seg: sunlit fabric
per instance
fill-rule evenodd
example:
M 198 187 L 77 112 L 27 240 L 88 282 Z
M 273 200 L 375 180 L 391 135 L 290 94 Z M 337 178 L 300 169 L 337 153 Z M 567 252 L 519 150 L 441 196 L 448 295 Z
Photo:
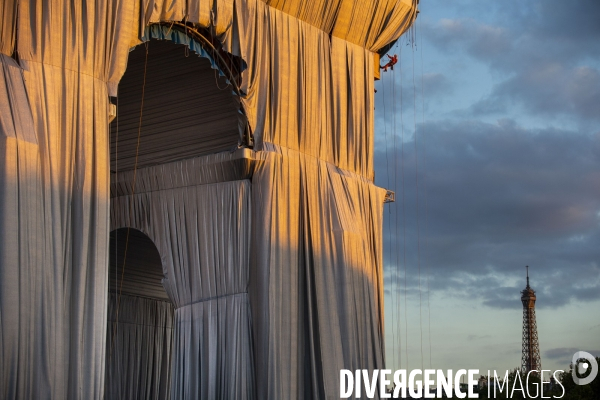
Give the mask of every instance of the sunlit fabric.
M 109 207 L 107 90 L 106 83 L 89 75 L 49 64 L 21 59 L 19 69 L 14 62 L 7 68 L 6 56 L 2 56 L 4 72 L 2 79 L 8 84 L 10 97 L 1 99 L 3 109 L 8 103 L 12 113 L 2 114 L 3 126 L 5 117 L 12 118 L 16 138 L 0 139 L 4 145 L 0 149 L 0 247 L 0 311 L 1 315 L 0 362 L 0 397 L 7 399 L 36 398 L 99 398 L 103 391 L 106 324 Z
M 1 53 L 0 98 L 0 331 L 0 398 L 33 397 L 38 378 L 33 364 L 39 361 L 38 354 L 49 344 L 41 333 L 51 331 L 50 327 L 43 328 L 45 313 L 41 306 L 45 300 L 53 305 L 51 272 L 45 280 L 38 267 L 46 261 L 51 269 L 54 263 L 44 259 L 44 208 L 39 146 L 35 135 L 33 118 L 23 80 L 21 69 L 13 59 Z
M 382 209 L 385 190 L 373 186 L 373 86 L 375 53 L 408 29 L 416 15 L 416 2 L 401 0 L 276 0 L 116 0 L 69 2 L 38 0 L 7 0 L 1 4 L 0 158 L 0 398 L 101 399 L 117 396 L 189 399 L 313 399 L 339 396 L 339 369 L 383 369 Z M 173 308 L 172 347 L 168 371 L 157 347 L 152 358 L 143 359 L 139 345 L 155 338 L 167 348 L 169 322 L 159 322 L 134 341 L 138 327 L 128 331 L 111 316 L 114 304 L 109 298 L 109 231 L 125 227 L 137 229 L 151 240 L 160 255 L 163 287 Z M 245 61 L 238 97 L 217 95 L 206 81 L 171 91 L 168 66 L 179 62 L 175 53 L 150 68 L 147 125 L 136 125 L 136 85 L 124 79 L 131 58 L 132 72 L 141 71 L 135 48 L 157 36 L 170 40 L 173 20 L 208 31 L 229 54 Z M 168 308 L 135 286 L 147 277 L 143 257 L 131 273 L 130 301 L 146 311 L 133 319 L 169 314 Z M 120 364 L 112 361 L 107 335 L 112 318 L 118 327 L 120 362 L 126 361 L 142 379 L 134 386 L 115 378 Z M 115 147 L 118 123 L 109 124 L 110 97 L 117 97 L 126 138 L 121 168 Z M 238 148 L 241 131 L 240 104 L 254 136 L 253 148 Z M 141 373 L 141 365 L 151 359 L 156 371 Z M 206 54 L 192 55 L 200 63 L 215 65 Z M 131 145 L 140 131 L 142 155 Z M 214 127 L 207 121 L 218 112 Z
M 382 368 L 384 355 L 383 338 L 383 285 L 381 229 L 384 191 L 358 175 L 340 169 L 319 159 L 294 151 L 270 145 L 267 151 L 261 152 L 264 162 L 256 171 L 253 180 L 253 253 L 250 278 L 250 288 L 255 337 L 257 385 L 257 398 L 288 398 L 292 399 L 335 398 L 339 397 L 339 370 L 343 368 L 352 370 Z
M 414 17 L 415 8 L 412 0 L 393 0 L 365 1 L 343 0 L 264 0 L 265 3 L 303 21 L 311 24 L 333 36 L 373 51 L 377 50 L 400 36 L 410 25 Z

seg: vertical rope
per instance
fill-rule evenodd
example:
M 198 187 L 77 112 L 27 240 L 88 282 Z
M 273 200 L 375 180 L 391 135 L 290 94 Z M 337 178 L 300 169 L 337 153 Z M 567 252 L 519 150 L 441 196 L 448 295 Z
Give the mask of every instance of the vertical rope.
M 409 362 L 408 351 L 408 319 L 407 296 L 407 274 L 406 251 L 406 235 L 405 190 L 404 150 L 404 129 L 403 106 L 403 83 L 402 60 L 402 44 L 399 48 L 400 85 L 400 106 L 401 128 L 401 177 L 402 199 L 403 242 L 402 250 L 403 254 L 404 282 L 404 301 L 405 337 L 405 349 L 406 369 L 408 369 Z
M 210 14 L 209 31 L 212 37 L 211 37 L 210 41 L 215 42 L 211 39 L 216 36 L 216 19 L 214 9 L 211 9 Z M 233 83 L 229 82 L 226 77 L 226 82 L 225 87 L 221 88 L 219 84 L 218 79 L 219 75 L 217 71 L 217 68 L 213 68 L 214 72 L 215 84 L 219 90 L 226 90 Z M 217 60 L 217 55 L 218 49 L 212 44 L 210 51 L 212 57 L 211 64 Z M 233 79 L 233 76 L 230 77 Z M 211 67 L 212 69 L 212 64 Z
M 422 151 L 423 155 L 421 168 L 423 177 L 423 192 L 425 203 L 425 258 L 426 274 L 427 296 L 428 328 L 429 360 L 429 367 L 432 368 L 431 324 L 430 301 L 430 276 L 429 253 L 428 208 L 427 181 L 427 175 L 425 151 L 426 147 L 425 148 L 422 143 Z M 422 29 L 420 19 L 417 24 L 417 29 L 420 29 L 419 38 L 421 50 L 420 52 L 421 64 L 421 89 L 422 111 L 422 125 L 421 144 L 423 141 L 423 137 L 425 133 L 424 91 L 424 72 L 423 51 Z
M 417 241 L 417 253 L 418 275 L 419 299 L 419 313 L 420 335 L 421 366 L 423 370 L 424 359 L 423 354 L 423 337 L 422 314 L 422 300 L 421 277 L 420 245 L 420 229 L 419 206 L 419 187 L 418 164 L 417 126 L 416 101 L 415 61 L 416 41 L 416 31 L 412 48 L 412 69 L 413 91 L 413 111 L 414 133 L 415 166 L 416 204 Z
M 390 178 L 388 149 L 389 147 L 388 142 L 389 144 L 387 129 L 386 97 L 385 92 L 385 85 L 383 81 L 385 75 L 381 79 L 382 85 L 383 108 L 384 116 L 384 131 L 386 147 L 385 149 L 386 161 L 386 166 L 387 188 L 390 188 Z M 388 211 L 387 215 L 388 229 L 387 228 L 389 242 L 391 243 L 391 205 L 388 204 Z M 393 311 L 392 316 L 392 348 L 395 343 L 395 314 Z M 387 246 L 389 247 L 388 253 L 388 257 L 390 268 L 392 264 L 392 253 L 391 246 Z M 392 276 L 392 303 L 395 304 L 394 299 L 394 282 Z M 393 354 L 392 360 L 395 361 L 395 351 Z
M 115 153 L 115 181 L 118 182 L 118 144 L 119 122 L 119 111 L 118 107 L 119 101 L 119 97 L 117 94 L 116 120 L 116 128 Z M 118 241 L 118 230 L 115 230 L 115 289 L 118 285 L 118 249 L 117 245 Z M 115 328 L 114 330 L 113 341 L 116 341 L 116 345 L 118 345 L 118 333 L 119 335 L 118 326 L 118 321 L 115 321 L 114 324 Z M 111 356 L 113 350 L 111 347 Z
M 117 180 L 118 175 L 118 146 L 119 128 L 118 97 L 117 95 L 116 114 L 116 119 L 115 123 L 116 127 L 115 140 L 115 180 Z M 117 264 L 118 254 L 116 245 L 117 239 L 117 231 L 115 231 L 115 244 L 114 248 L 115 264 L 115 288 L 118 284 L 118 279 Z M 117 327 L 115 323 L 113 323 L 113 336 L 111 339 L 111 345 L 109 351 L 109 366 L 112 361 L 113 345 L 114 341 L 114 337 L 118 332 Z M 109 163 L 110 161 L 110 143 L 112 140 L 112 123 L 109 123 Z M 108 284 L 110 289 L 110 260 L 109 263 L 109 280 Z M 110 247 L 110 234 L 109 236 L 109 249 Z
M 124 274 L 126 263 L 129 239 L 130 233 L 131 219 L 133 212 L 133 205 L 137 173 L 137 168 L 140 142 L 143 114 L 147 70 L 148 52 L 149 42 L 145 42 L 145 58 L 143 79 L 141 100 L 137 139 L 135 160 L 134 164 L 132 186 L 132 192 L 130 197 L 129 208 L 128 223 L 123 260 L 121 275 L 121 280 L 120 284 L 117 282 L 119 286 L 115 319 L 115 326 L 118 327 L 119 319 L 120 302 L 122 293 L 122 286 L 124 278 Z M 115 327 L 115 336 L 117 332 Z
M 184 19 L 185 29 L 185 34 L 186 38 L 189 38 L 188 31 L 187 20 L 188 16 L 187 13 Z M 186 58 L 189 57 L 189 47 L 187 44 L 184 48 L 184 55 Z
M 397 142 L 396 107 L 396 80 L 395 73 L 394 69 L 391 69 L 392 95 L 392 121 L 393 145 L 395 157 L 394 158 L 394 173 L 393 177 L 394 185 L 394 191 L 397 191 Z M 396 278 L 397 274 L 399 255 L 397 250 L 395 253 L 395 261 L 394 276 L 392 276 L 392 282 L 397 282 Z M 397 234 L 398 217 L 397 213 L 394 213 L 394 222 L 396 234 Z M 402 362 L 401 356 L 395 357 L 401 366 Z M 394 307 L 397 308 L 397 296 L 395 296 Z M 399 330 L 395 329 L 398 333 L 398 338 L 400 337 Z M 396 343 L 396 339 L 393 337 L 394 343 Z M 395 283 L 393 286 L 397 286 Z

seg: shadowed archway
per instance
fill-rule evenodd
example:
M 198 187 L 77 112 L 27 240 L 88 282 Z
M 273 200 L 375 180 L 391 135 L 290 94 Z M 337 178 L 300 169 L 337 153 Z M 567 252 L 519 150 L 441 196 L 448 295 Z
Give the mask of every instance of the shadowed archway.
M 119 97 L 112 100 L 116 107 L 116 116 L 111 125 L 111 226 L 117 228 L 111 235 L 109 301 L 109 322 L 107 347 L 106 398 L 179 398 L 185 393 L 199 393 L 198 398 L 236 398 L 253 397 L 253 362 L 250 344 L 251 328 L 247 290 L 249 228 L 250 166 L 248 144 L 247 121 L 240 104 L 239 90 L 228 66 L 227 79 L 216 57 L 223 61 L 223 56 L 207 51 L 190 37 L 167 27 L 151 26 L 146 31 L 148 41 L 135 47 L 129 54 L 128 67 L 119 85 Z M 245 384 L 238 387 L 222 387 L 213 372 L 220 368 L 228 376 Z M 129 309 L 132 320 L 124 324 Z M 152 357 L 145 357 L 153 347 Z
M 237 87 L 230 82 L 235 78 L 227 79 L 213 60 L 218 55 L 205 52 L 198 43 L 190 39 L 189 45 L 204 53 L 199 55 L 185 45 L 166 40 L 152 39 L 133 48 L 129 54 L 127 70 L 119 84 L 119 97 L 113 101 L 116 105 L 116 117 L 111 124 L 111 172 L 120 172 L 231 150 L 244 143 L 247 129 L 247 121 L 236 93 Z

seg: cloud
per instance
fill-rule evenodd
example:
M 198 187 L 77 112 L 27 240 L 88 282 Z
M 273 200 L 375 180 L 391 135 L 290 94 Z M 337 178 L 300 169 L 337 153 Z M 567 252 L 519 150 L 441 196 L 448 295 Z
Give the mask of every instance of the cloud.
M 418 88 L 414 100 L 411 54 L 403 54 L 403 76 L 396 68 L 396 87 L 387 74 L 378 85 L 376 112 L 376 184 L 395 190 L 397 202 L 385 206 L 383 239 L 386 311 L 396 315 L 398 304 L 404 304 L 406 315 L 415 317 L 409 327 L 416 323 L 416 305 L 428 304 L 431 290 L 434 335 L 445 339 L 443 350 L 471 344 L 479 349 L 492 340 L 501 343 L 502 353 L 486 352 L 487 364 L 504 369 L 520 359 L 519 336 L 520 292 L 525 286 L 525 264 L 530 266 L 531 284 L 536 291 L 541 327 L 544 332 L 543 350 L 593 342 L 593 333 L 600 330 L 584 322 L 600 298 L 600 115 L 600 1 L 569 2 L 549 0 L 486 2 L 468 0 L 442 1 L 421 2 L 421 12 L 416 30 L 418 48 L 413 49 L 418 87 L 421 71 L 431 74 L 422 99 Z M 564 332 L 547 326 L 547 317 L 566 319 L 579 326 L 565 341 Z M 547 367 L 566 369 L 573 353 L 569 351 L 541 358 Z M 396 99 L 385 104 L 396 104 L 395 122 L 388 105 L 385 126 L 382 120 L 382 91 L 391 100 L 394 86 Z M 414 120 L 429 122 L 418 125 L 418 197 L 415 164 Z M 400 132 L 406 140 L 401 151 Z M 452 354 L 450 363 L 457 364 L 456 354 Z M 404 91 L 397 90 L 403 77 Z M 502 314 L 507 320 L 493 321 Z M 477 338 L 488 333 L 492 338 Z M 404 285 L 408 301 L 404 302 Z
M 425 35 L 436 46 L 446 52 L 452 53 L 459 52 L 464 52 L 482 61 L 491 62 L 500 60 L 503 54 L 506 54 L 512 51 L 512 42 L 510 33 L 503 27 L 480 23 L 475 19 L 461 19 L 463 20 L 441 19 L 435 26 L 425 26 Z
M 588 58 L 592 54 L 597 54 L 600 49 L 600 44 L 597 40 L 600 35 L 600 3 L 596 1 L 588 1 L 566 2 L 559 0 L 545 0 L 534 2 L 530 8 L 516 7 L 503 7 L 515 30 L 520 30 L 525 38 L 531 38 L 530 50 L 534 50 L 534 44 L 538 45 L 536 53 L 540 55 L 544 53 L 561 55 L 567 57 L 574 63 L 582 59 Z M 523 3 L 516 0 L 512 0 L 518 5 Z
M 396 203 L 389 205 L 384 214 L 384 254 L 387 266 L 386 283 L 402 281 L 407 267 L 409 295 L 418 295 L 418 276 L 421 272 L 423 288 L 428 270 L 430 290 L 461 298 L 477 298 L 485 305 L 494 308 L 520 308 L 520 291 L 524 286 L 525 265 L 531 265 L 532 286 L 538 293 L 538 308 L 556 308 L 574 301 L 585 302 L 600 299 L 600 204 L 600 134 L 590 135 L 559 129 L 526 129 L 511 120 L 500 120 L 494 124 L 466 120 L 461 122 L 435 121 L 419 127 L 420 164 L 419 177 L 419 219 L 417 224 L 417 201 L 414 141 L 404 142 L 404 163 L 402 159 L 399 140 L 397 148 L 378 148 L 375 156 L 378 186 L 387 186 L 396 191 Z M 402 212 L 402 169 L 404 169 L 404 212 Z
M 422 75 L 422 85 L 424 92 L 426 96 L 433 96 L 438 97 L 442 95 L 450 94 L 454 91 L 454 87 L 450 80 L 444 75 L 440 73 L 427 73 Z M 417 89 L 420 90 L 420 84 Z
M 457 14 L 466 16 L 459 19 L 441 19 L 436 23 L 423 24 L 425 37 L 435 46 L 450 53 L 463 52 L 497 69 L 510 71 L 543 61 L 562 60 L 567 66 L 599 57 L 600 47 L 598 40 L 600 36 L 600 3 L 592 1 L 576 2 L 565 2 L 561 0 L 540 0 L 533 2 L 528 6 L 517 0 L 512 0 L 496 4 L 485 4 L 494 14 L 494 20 L 483 22 L 480 14 L 471 12 L 467 9 Z
M 546 351 L 544 353 L 545 358 L 556 361 L 560 364 L 563 364 L 565 368 L 568 368 L 572 360 L 574 354 L 579 351 L 586 351 L 596 357 L 600 357 L 600 350 L 591 350 L 579 348 L 569 348 L 562 347 L 558 348 L 553 348 Z
M 479 340 L 484 339 L 491 338 L 491 335 L 477 335 L 471 334 L 467 336 L 467 340 L 470 341 Z
M 436 47 L 447 53 L 465 54 L 486 65 L 499 81 L 489 94 L 468 108 L 472 116 L 503 114 L 508 110 L 521 107 L 530 114 L 546 117 L 571 116 L 597 122 L 600 118 L 600 19 L 600 2 L 566 2 L 559 0 L 535 1 L 528 6 L 523 6 L 523 2 L 508 1 L 502 2 L 502 6 L 493 5 L 496 16 L 493 21 L 483 22 L 467 17 L 460 19 L 442 19 L 433 24 L 425 24 L 424 36 Z
M 525 107 L 527 112 L 544 115 L 570 115 L 593 120 L 600 119 L 600 70 L 588 66 L 568 68 L 559 63 L 550 63 L 546 64 L 538 64 L 533 68 L 525 70 L 495 86 L 490 96 L 483 99 L 471 107 L 472 115 L 491 114 L 506 112 L 507 104 L 516 103 Z
M 566 359 L 570 361 L 570 360 L 574 353 L 582 349 L 572 348 L 566 348 L 562 347 L 560 348 L 555 348 L 547 350 L 544 354 L 546 358 L 552 359 L 553 360 Z

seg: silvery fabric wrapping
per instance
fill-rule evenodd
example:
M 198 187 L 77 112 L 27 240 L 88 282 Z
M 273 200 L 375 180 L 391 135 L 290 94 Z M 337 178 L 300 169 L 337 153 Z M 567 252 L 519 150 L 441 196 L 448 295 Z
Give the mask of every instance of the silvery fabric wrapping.
M 255 391 L 254 368 L 252 355 L 251 325 L 250 310 L 247 293 L 239 293 L 200 301 L 176 309 L 176 331 L 173 367 L 173 383 L 171 389 L 171 398 L 188 399 L 253 399 Z
M 0 133 L 0 266 L 0 399 L 99 398 L 103 391 L 106 323 L 109 207 L 108 152 L 107 88 L 105 83 L 87 74 L 26 58 L 26 51 L 18 68 L 2 56 L 4 88 L 8 90 L 1 100 L 3 110 L 10 109 L 9 113 L 2 112 L 2 126 L 13 126 L 13 138 L 9 131 Z M 63 32 L 59 29 L 36 42 L 49 43 Z M 19 2 L 21 20 L 27 20 L 26 2 Z M 20 30 L 19 43 L 29 30 L 24 27 Z
M 136 184 L 136 193 L 114 197 L 111 206 L 111 223 L 113 229 L 126 226 L 141 230 L 154 242 L 161 257 L 164 275 L 163 285 L 176 309 L 172 367 L 171 399 L 205 399 L 254 398 L 254 364 L 251 334 L 252 326 L 248 290 L 251 213 L 250 181 L 246 180 L 207 184 L 185 185 L 181 187 L 172 187 L 177 175 L 186 175 L 202 162 L 187 161 L 187 169 L 178 163 L 137 170 L 140 182 L 155 182 L 145 190 Z M 158 171 L 161 176 L 173 177 L 162 182 L 154 180 Z
M 244 25 L 240 37 L 243 58 L 247 61 L 248 67 L 244 81 L 248 85 L 245 96 L 242 100 L 250 122 L 254 129 L 256 149 L 262 149 L 264 143 L 272 143 L 307 154 L 372 179 L 373 175 L 373 75 L 373 54 L 361 47 L 334 37 L 312 25 L 258 1 L 239 12 L 239 20 L 255 20 L 267 29 L 255 29 L 250 25 Z
M 25 89 L 22 70 L 13 59 L 1 53 L 0 96 L 0 398 L 12 398 L 18 395 L 27 398 L 33 396 L 40 377 L 31 366 L 40 360 L 38 356 L 47 345 L 42 334 L 49 328 L 42 325 L 47 318 L 42 308 L 43 301 L 49 299 L 53 282 L 43 276 L 38 269 L 44 258 L 44 237 L 36 233 L 44 230 L 42 188 L 42 177 L 39 146 L 33 128 L 33 118 Z
M 367 369 L 384 368 L 383 319 L 383 281 L 381 237 L 383 191 L 364 178 L 302 153 L 270 145 L 269 150 L 257 155 L 265 159 L 253 176 L 253 239 L 250 286 L 256 355 L 257 397 L 263 399 L 312 399 L 337 398 L 339 394 L 339 369 Z
M 174 308 L 169 302 L 154 299 L 110 293 L 108 297 L 108 313 L 105 399 L 157 400 L 169 398 L 170 381 L 171 373 L 170 364 L 172 352 Z
M 197 393 L 218 399 L 236 395 L 273 399 L 330 396 L 341 366 L 383 367 L 382 305 L 381 266 L 381 190 L 373 186 L 373 53 L 401 35 L 415 19 L 416 2 L 401 0 L 93 0 L 70 2 L 55 0 L 5 0 L 0 6 L 0 48 L 3 75 L 0 79 L 0 378 L 0 398 L 103 399 L 106 355 L 108 251 L 110 190 L 108 96 L 118 96 L 118 84 L 126 69 L 129 49 L 139 43 L 149 22 L 185 20 L 211 30 L 229 52 L 244 59 L 249 68 L 243 74 L 242 103 L 255 136 L 256 170 L 251 183 L 244 181 L 215 185 L 210 200 L 204 192 L 177 188 L 168 196 L 161 191 L 133 196 L 139 204 L 156 198 L 165 202 L 136 212 L 134 220 L 140 223 L 150 216 L 168 221 L 161 233 L 141 229 L 154 239 L 161 253 L 167 291 L 177 310 L 174 341 L 172 393 L 191 398 Z M 183 340 L 193 340 L 196 347 L 185 367 Z M 214 354 L 214 334 L 224 327 L 237 326 L 222 337 Z M 211 243 L 210 252 L 200 253 L 194 243 Z M 249 219 L 235 220 L 244 206 L 251 210 Z M 244 261 L 252 248 L 250 282 Z M 196 226 L 182 213 L 182 209 L 196 213 Z M 199 262 L 177 268 L 189 256 Z M 224 219 L 203 220 L 209 214 Z M 209 270 L 211 279 L 200 279 Z

